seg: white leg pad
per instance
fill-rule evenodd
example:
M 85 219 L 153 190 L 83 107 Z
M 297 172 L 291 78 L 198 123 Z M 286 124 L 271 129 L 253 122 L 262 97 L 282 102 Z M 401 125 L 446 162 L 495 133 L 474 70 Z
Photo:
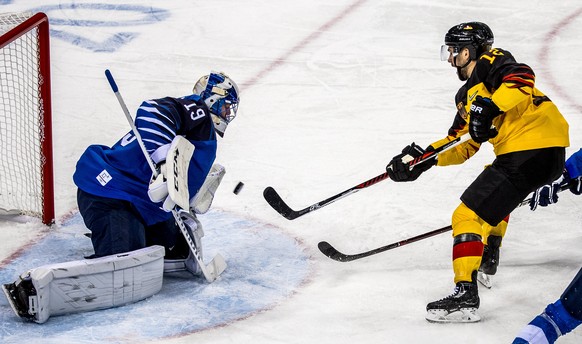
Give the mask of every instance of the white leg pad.
M 51 316 L 104 309 L 123 305 L 139 301 L 155 294 L 161 290 L 163 280 L 164 250 L 163 246 L 153 246 L 122 254 L 108 256 L 99 258 L 48 265 L 33 269 L 21 275 L 18 281 L 13 284 L 4 285 L 3 289 L 17 315 L 30 319 L 38 323 L 44 323 Z M 28 295 L 28 302 L 16 302 L 18 286 L 31 282 L 34 289 Z

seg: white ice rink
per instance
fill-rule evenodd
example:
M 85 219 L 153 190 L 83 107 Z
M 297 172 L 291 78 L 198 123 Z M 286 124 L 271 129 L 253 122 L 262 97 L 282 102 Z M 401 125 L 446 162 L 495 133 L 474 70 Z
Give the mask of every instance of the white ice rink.
M 260 1 L 115 0 L 0 0 L 0 13 L 41 9 L 51 18 L 51 39 L 55 178 L 57 222 L 54 231 L 76 211 L 76 188 L 71 179 L 77 159 L 90 143 L 111 145 L 130 129 L 102 72 L 111 69 L 130 110 L 147 99 L 188 94 L 197 78 L 213 69 L 226 72 L 240 85 L 242 94 L 239 114 L 219 143 L 218 161 L 228 170 L 213 207 L 241 218 L 267 224 L 301 242 L 311 260 L 310 278 L 288 298 L 267 310 L 221 326 L 154 341 L 158 343 L 485 343 L 510 343 L 521 328 L 549 303 L 556 300 L 582 265 L 582 199 L 564 191 L 557 205 L 532 212 L 525 206 L 514 211 L 502 249 L 500 266 L 492 289 L 480 288 L 482 322 L 474 324 L 430 324 L 424 319 L 426 303 L 448 295 L 454 287 L 451 258 L 452 242 L 450 232 L 351 263 L 334 262 L 318 252 L 317 243 L 325 239 L 347 254 L 364 251 L 446 226 L 462 192 L 493 158 L 491 144 L 484 144 L 480 152 L 464 165 L 432 169 L 413 183 L 394 183 L 387 180 L 293 221 L 286 220 L 269 207 L 261 193 L 266 186 L 273 186 L 293 209 L 300 209 L 383 173 L 388 160 L 413 140 L 423 147 L 445 136 L 455 114 L 454 95 L 462 84 L 449 64 L 440 61 L 439 52 L 446 30 L 463 21 L 485 21 L 495 33 L 495 46 L 511 51 L 518 61 L 530 65 L 536 73 L 536 85 L 554 101 L 570 123 L 571 144 L 567 156 L 582 147 L 582 3 L 572 0 L 553 1 L 335 0 Z M 3 266 L 18 256 L 20 247 L 46 234 L 47 229 L 35 224 L 0 223 L 0 258 Z M 582 343 L 581 328 L 558 340 L 558 343 Z M 76 339 L 75 343 L 98 343 L 91 337 L 90 316 L 85 337 Z M 231 193 L 238 180 L 246 184 L 239 196 Z M 130 335 L 115 342 L 133 343 Z M 30 324 L 29 331 L 43 325 Z

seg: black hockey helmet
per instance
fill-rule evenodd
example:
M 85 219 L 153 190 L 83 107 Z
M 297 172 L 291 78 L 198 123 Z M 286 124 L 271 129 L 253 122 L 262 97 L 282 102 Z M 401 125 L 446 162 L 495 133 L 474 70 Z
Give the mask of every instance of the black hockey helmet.
M 453 47 L 455 55 L 465 47 L 469 47 L 470 56 L 471 60 L 475 60 L 483 53 L 490 49 L 494 41 L 494 36 L 492 31 L 487 24 L 479 22 L 466 22 L 453 26 L 445 35 L 445 45 L 443 46 L 443 50 L 448 50 L 448 47 Z M 446 55 L 448 59 L 448 51 Z

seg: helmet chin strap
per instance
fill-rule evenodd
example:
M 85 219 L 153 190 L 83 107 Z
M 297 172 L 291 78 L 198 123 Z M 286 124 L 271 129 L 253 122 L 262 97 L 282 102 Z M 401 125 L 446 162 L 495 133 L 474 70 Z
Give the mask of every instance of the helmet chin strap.
M 457 65 L 457 59 L 458 55 L 453 58 L 453 63 L 456 68 L 457 68 L 457 74 L 460 80 L 462 81 L 466 81 L 468 78 L 463 76 L 461 72 L 463 68 L 464 68 L 472 61 L 470 57 L 467 62 L 464 65 L 460 66 Z

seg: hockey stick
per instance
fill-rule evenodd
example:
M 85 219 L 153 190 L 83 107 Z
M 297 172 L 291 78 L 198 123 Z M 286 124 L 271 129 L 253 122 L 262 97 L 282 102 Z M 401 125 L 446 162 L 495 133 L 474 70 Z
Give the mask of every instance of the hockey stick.
M 452 230 L 452 225 L 447 226 L 406 239 L 390 244 L 373 249 L 365 252 L 354 254 L 346 254 L 339 251 L 325 240 L 318 243 L 319 250 L 326 256 L 340 262 L 348 262 L 370 256 L 418 241 Z M 568 189 L 570 185 L 565 183 L 560 185 L 558 192 L 560 192 Z M 533 196 L 522 201 L 518 206 L 519 207 L 529 204 Z
M 405 245 L 431 237 L 451 230 L 453 226 L 450 225 L 413 237 L 406 239 L 368 251 L 356 254 L 345 254 L 340 252 L 325 240 L 318 243 L 319 250 L 326 256 L 340 262 L 347 262 L 359 259 L 380 253 L 389 250 Z
M 388 171 L 375 177 L 321 201 L 300 210 L 294 210 L 287 205 L 273 187 L 270 186 L 264 189 L 263 195 L 265 199 L 272 208 L 284 217 L 291 220 L 319 209 L 336 201 L 386 179 L 389 178 Z M 430 159 L 434 159 L 437 155 L 450 149 L 470 139 L 469 132 L 458 137 L 444 145 L 432 151 L 426 153 L 408 162 L 410 170 L 411 168 Z
M 220 274 L 226 269 L 226 263 L 223 257 L 219 253 L 212 259 L 208 265 L 205 265 L 199 251 L 196 247 L 193 239 L 190 233 L 186 227 L 180 215 L 180 212 L 188 213 L 185 210 L 175 207 L 172 211 L 173 216 L 180 230 L 187 242 L 191 252 L 195 258 L 205 278 L 208 282 L 212 282 L 217 279 Z M 105 74 L 113 91 L 117 98 L 128 121 L 142 151 L 151 169 L 154 176 L 157 176 L 159 173 L 155 167 L 153 160 L 147 151 L 140 135 L 135 125 L 127 107 L 118 89 L 118 87 L 110 71 L 105 69 Z

